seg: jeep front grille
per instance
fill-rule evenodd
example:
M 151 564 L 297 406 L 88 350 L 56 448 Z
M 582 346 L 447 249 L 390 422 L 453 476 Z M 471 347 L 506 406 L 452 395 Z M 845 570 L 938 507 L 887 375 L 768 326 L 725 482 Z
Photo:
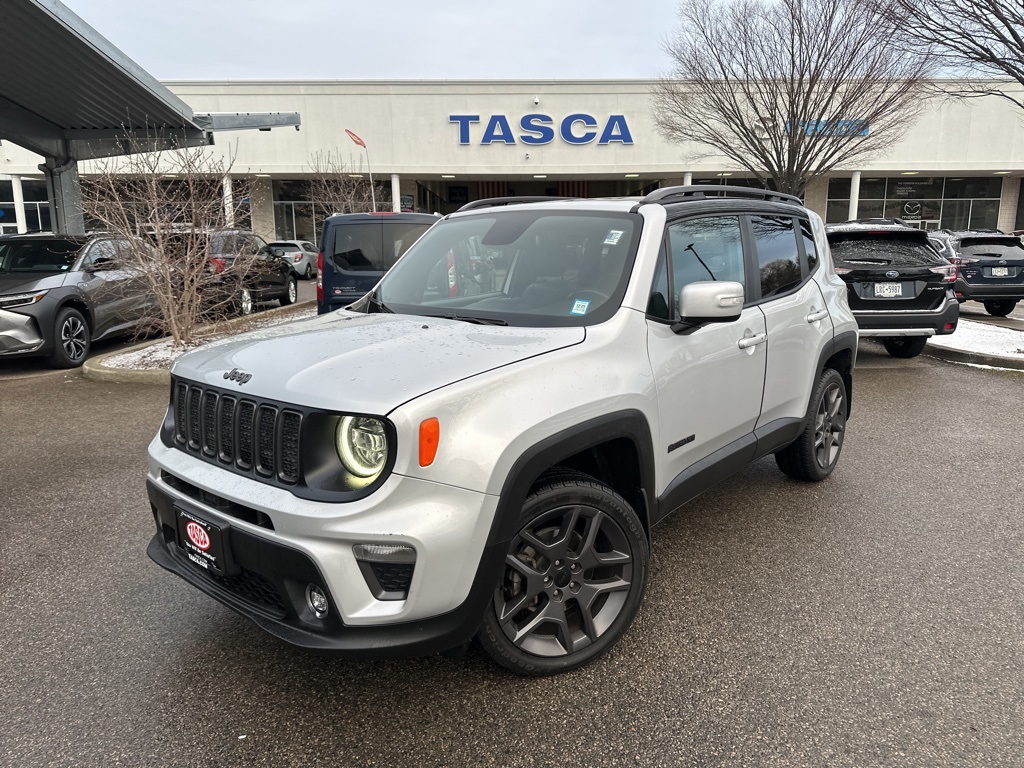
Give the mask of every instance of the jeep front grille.
M 178 382 L 174 388 L 173 412 L 175 417 L 174 436 L 176 446 L 218 464 L 231 466 L 234 470 L 291 485 L 298 483 L 301 473 L 300 447 L 303 416 L 300 412 L 253 399 L 232 395 L 213 388 Z

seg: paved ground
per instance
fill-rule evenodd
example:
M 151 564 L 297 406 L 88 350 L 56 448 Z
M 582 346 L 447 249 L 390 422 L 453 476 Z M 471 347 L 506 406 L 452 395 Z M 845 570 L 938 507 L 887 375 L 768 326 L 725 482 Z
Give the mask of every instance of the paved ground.
M 1019 766 L 1024 749 L 1024 578 L 1019 564 L 1024 541 L 1021 396 L 1024 374 L 980 370 L 923 357 L 899 362 L 865 341 L 857 374 L 855 412 L 841 465 L 831 480 L 815 487 L 785 480 L 769 458 L 740 473 L 655 529 L 652 579 L 644 608 L 625 640 L 601 661 L 571 676 L 530 681 L 503 674 L 473 652 L 468 659 L 359 664 L 315 658 L 282 645 L 148 561 L 143 552 L 153 529 L 143 485 L 146 445 L 156 430 L 168 397 L 163 387 L 92 382 L 75 373 L 43 373 L 6 380 L 0 391 L 0 761 L 1 766 L 617 766 Z

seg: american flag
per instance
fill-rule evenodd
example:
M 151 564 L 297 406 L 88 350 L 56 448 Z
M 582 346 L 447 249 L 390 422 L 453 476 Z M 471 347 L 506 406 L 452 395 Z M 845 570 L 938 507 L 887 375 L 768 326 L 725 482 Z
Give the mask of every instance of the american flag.
M 508 195 L 508 183 L 505 181 L 480 181 L 478 184 L 479 199 L 485 199 L 499 197 L 504 197 Z
M 589 195 L 589 181 L 558 181 L 558 195 L 562 197 L 587 198 Z

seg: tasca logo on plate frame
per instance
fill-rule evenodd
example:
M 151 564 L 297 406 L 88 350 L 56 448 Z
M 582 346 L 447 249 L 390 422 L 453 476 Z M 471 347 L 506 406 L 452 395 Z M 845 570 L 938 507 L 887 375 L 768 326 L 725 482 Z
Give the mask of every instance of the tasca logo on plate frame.
M 189 521 L 186 526 L 186 532 L 191 542 L 202 551 L 208 550 L 212 544 L 209 536 L 205 529 L 199 524 L 193 521 Z

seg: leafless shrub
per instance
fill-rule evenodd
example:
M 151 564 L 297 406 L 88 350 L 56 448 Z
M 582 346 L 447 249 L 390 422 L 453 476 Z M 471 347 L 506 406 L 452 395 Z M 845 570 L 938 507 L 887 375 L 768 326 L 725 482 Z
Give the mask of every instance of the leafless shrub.
M 309 183 L 310 196 L 320 209 L 325 210 L 325 214 L 342 213 L 368 212 L 373 210 L 375 201 L 377 210 L 390 210 L 390 194 L 384 185 L 374 183 L 371 194 L 371 184 L 366 177 L 369 173 L 360 166 L 351 166 L 342 159 L 341 152 L 337 150 L 319 150 L 310 157 L 309 166 L 312 176 Z
M 900 27 L 861 0 L 683 0 L 679 7 L 679 30 L 665 48 L 672 61 L 671 71 L 657 83 L 653 93 L 653 113 L 660 132 L 671 141 L 697 144 L 688 148 L 693 160 L 721 154 L 778 191 L 800 195 L 809 181 L 838 167 L 847 166 L 893 143 L 921 113 L 926 80 L 933 66 L 929 56 L 905 46 Z
M 95 227 L 132 243 L 120 253 L 120 266 L 140 276 L 156 305 L 154 317 L 146 318 L 143 327 L 171 336 L 176 347 L 191 344 L 201 323 L 232 311 L 249 264 L 240 258 L 233 268 L 219 272 L 210 259 L 210 241 L 247 220 L 250 180 L 233 177 L 231 194 L 225 197 L 223 180 L 230 172 L 231 162 L 213 158 L 205 148 L 186 148 L 152 152 L 137 151 L 127 156 L 96 161 L 82 178 L 82 201 L 86 219 Z

